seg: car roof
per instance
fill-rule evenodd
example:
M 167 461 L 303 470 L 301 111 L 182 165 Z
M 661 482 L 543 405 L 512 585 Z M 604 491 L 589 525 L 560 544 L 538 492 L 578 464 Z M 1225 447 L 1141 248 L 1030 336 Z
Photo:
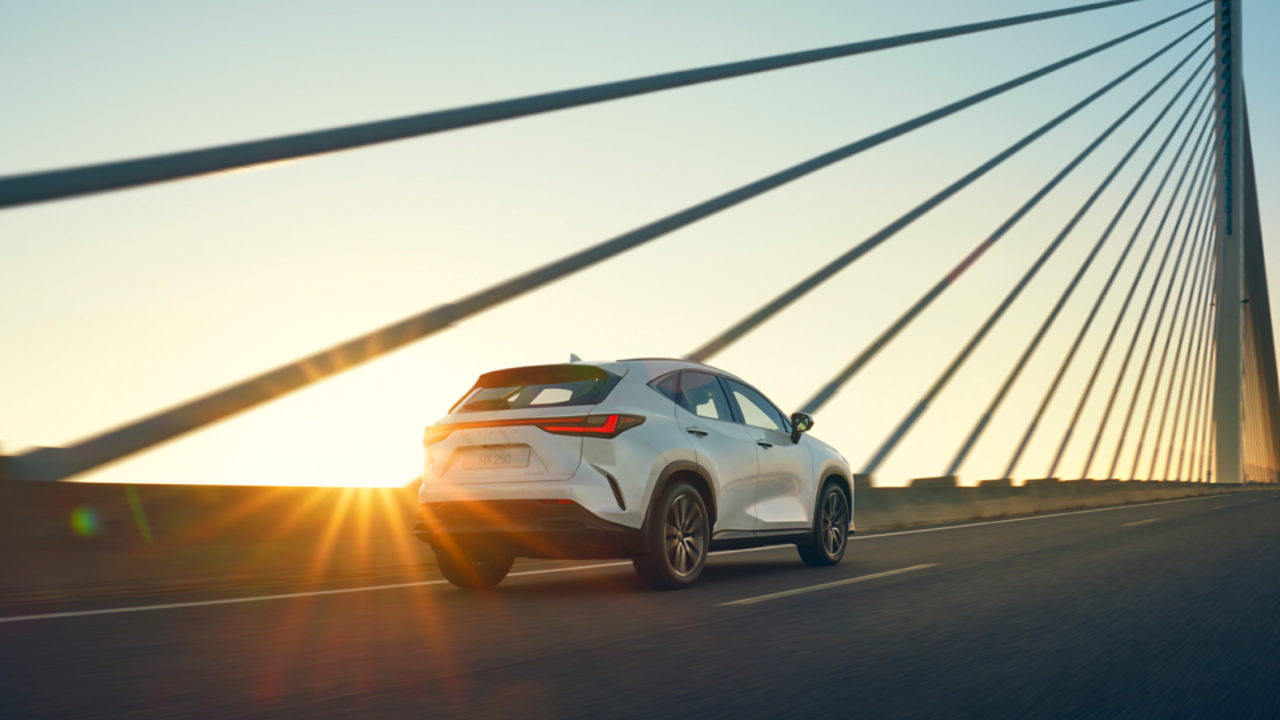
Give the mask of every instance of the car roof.
M 702 363 L 685 359 L 656 357 L 644 357 L 640 358 L 630 358 L 617 360 L 621 363 L 625 363 L 631 366 L 641 366 L 652 377 L 657 377 L 681 369 L 695 369 L 713 372 L 744 382 L 741 378 L 727 371 Z
M 688 369 L 708 371 L 728 377 L 749 385 L 745 380 L 734 374 L 706 364 L 684 359 L 656 357 L 643 357 L 641 358 L 630 358 L 613 361 L 593 361 L 581 360 L 571 363 L 559 363 L 543 366 L 527 366 L 531 367 L 553 367 L 557 365 L 584 365 L 597 367 L 620 374 L 625 374 L 630 370 L 637 370 L 642 375 L 648 376 L 645 382 L 677 370 Z M 495 371 L 500 372 L 521 369 L 519 366 Z M 619 365 L 625 366 L 626 370 L 622 370 Z

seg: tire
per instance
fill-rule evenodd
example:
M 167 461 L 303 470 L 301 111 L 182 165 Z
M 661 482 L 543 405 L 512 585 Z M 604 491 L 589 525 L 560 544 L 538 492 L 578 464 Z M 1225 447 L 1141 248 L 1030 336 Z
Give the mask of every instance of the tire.
M 811 567 L 822 567 L 835 565 L 840 562 L 847 548 L 849 523 L 850 519 L 848 498 L 846 492 L 837 482 L 828 481 L 824 486 L 815 509 L 814 527 L 811 542 L 797 547 L 800 556 L 804 563 Z
M 488 589 L 497 585 L 506 577 L 514 562 L 513 555 L 497 552 L 488 552 L 481 554 L 470 554 L 443 552 L 437 552 L 437 559 L 439 567 L 446 580 L 458 587 L 466 589 Z
M 703 498 L 694 487 L 684 481 L 677 481 L 667 486 L 651 507 L 644 540 L 646 555 L 633 559 L 633 564 L 641 580 L 651 588 L 661 590 L 677 590 L 686 588 L 693 584 L 703 571 L 710 546 L 711 523 Z

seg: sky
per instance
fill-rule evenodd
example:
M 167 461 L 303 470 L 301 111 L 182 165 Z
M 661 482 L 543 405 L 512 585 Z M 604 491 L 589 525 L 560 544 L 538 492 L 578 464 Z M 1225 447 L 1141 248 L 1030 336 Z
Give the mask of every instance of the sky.
M 1181 10 L 1187 1 L 1149 0 L 1112 9 L 261 168 L 0 212 L 0 358 L 0 445 L 7 453 L 74 442 L 449 301 Z M 1062 7 L 1071 3 L 1011 0 L 860 2 L 52 2 L 0 4 L 0 176 L 293 133 Z M 355 370 L 79 479 L 122 482 L 401 486 L 421 473 L 421 434 L 485 371 L 519 365 L 685 354 L 1208 16 L 1207 6 L 1158 30 L 613 259 Z M 803 403 L 1191 50 L 1198 34 L 711 361 L 755 384 L 787 411 Z M 835 445 L 858 471 L 1189 76 L 1189 67 L 1159 91 L 816 415 L 815 435 Z M 1173 125 L 1180 101 L 875 475 L 882 486 L 940 474 Z M 959 473 L 963 485 L 999 475 L 1137 221 L 1126 214 Z M 1245 68 L 1269 276 L 1276 279 L 1280 181 L 1279 88 L 1279 6 L 1243 2 Z M 1124 293 L 1114 290 L 1014 475 L 1043 478 Z M 1078 477 L 1123 353 L 1113 351 L 1057 475 Z M 1114 419 L 1088 475 L 1103 477 L 1117 438 Z M 1175 147 L 1170 148 L 1133 202 L 1144 208 Z M 1130 259 L 1116 283 L 1127 290 L 1137 263 Z M 1130 312 L 1119 337 L 1131 336 L 1137 312 Z M 1131 440 L 1115 474 L 1128 474 Z

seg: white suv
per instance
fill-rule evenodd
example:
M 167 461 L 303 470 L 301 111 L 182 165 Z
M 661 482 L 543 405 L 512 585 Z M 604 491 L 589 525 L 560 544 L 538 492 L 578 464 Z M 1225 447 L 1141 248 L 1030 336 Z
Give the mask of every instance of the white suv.
M 658 589 L 684 589 L 701 575 L 709 551 L 795 543 L 803 561 L 812 566 L 834 565 L 842 558 L 852 526 L 852 476 L 846 460 L 831 447 L 807 434 L 813 419 L 799 412 L 789 417 L 742 379 L 707 366 L 680 360 L 636 359 L 607 363 L 575 363 L 506 369 L 482 375 L 445 418 L 425 431 L 426 462 L 415 535 L 433 547 L 445 578 L 459 587 L 488 588 L 504 579 L 515 558 L 631 558 L 643 582 Z

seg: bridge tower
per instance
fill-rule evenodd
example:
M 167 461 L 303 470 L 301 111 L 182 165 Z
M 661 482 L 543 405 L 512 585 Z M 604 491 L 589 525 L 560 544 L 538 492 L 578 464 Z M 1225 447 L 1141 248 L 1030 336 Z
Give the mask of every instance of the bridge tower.
M 1244 479 L 1242 458 L 1244 449 L 1243 414 L 1244 347 L 1243 240 L 1246 224 L 1242 191 L 1245 185 L 1243 156 L 1244 146 L 1243 78 L 1241 71 L 1241 0 L 1215 0 L 1219 104 L 1217 108 L 1222 144 L 1220 184 L 1218 199 L 1223 233 L 1220 257 L 1220 280 L 1213 417 L 1216 436 L 1214 480 L 1220 483 L 1241 483 Z

